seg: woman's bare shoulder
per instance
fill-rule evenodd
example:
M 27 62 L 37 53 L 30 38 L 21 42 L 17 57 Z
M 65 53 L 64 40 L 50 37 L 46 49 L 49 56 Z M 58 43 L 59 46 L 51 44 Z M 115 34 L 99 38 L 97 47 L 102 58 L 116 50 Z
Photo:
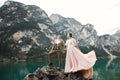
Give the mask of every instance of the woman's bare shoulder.
M 72 38 L 73 41 L 76 41 L 76 39 Z

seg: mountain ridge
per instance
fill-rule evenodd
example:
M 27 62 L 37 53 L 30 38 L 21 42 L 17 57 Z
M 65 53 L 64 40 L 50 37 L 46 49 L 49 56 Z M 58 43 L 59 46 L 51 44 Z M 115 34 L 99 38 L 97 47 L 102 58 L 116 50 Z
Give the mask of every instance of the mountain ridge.
M 98 56 L 104 56 L 104 55 L 108 56 L 108 54 L 103 54 L 106 53 L 103 48 L 104 47 L 111 52 L 116 55 L 119 56 L 120 54 L 119 55 L 120 49 L 119 51 L 120 45 L 120 41 L 119 34 L 120 36 L 119 30 L 116 34 L 112 35 L 105 35 L 99 36 L 97 35 L 97 31 L 95 30 L 93 25 L 89 23 L 84 25 L 82 24 L 78 21 L 73 18 L 66 18 L 58 14 L 53 14 L 50 16 L 48 16 L 46 12 L 37 6 L 33 5 L 25 5 L 25 4 L 13 1 L 6 1 L 4 5 L 0 7 L 0 37 L 0 55 L 11 53 L 15 53 L 16 51 L 15 57 L 17 53 L 21 54 L 26 54 L 26 55 L 30 54 L 34 55 L 35 54 L 40 55 L 46 53 L 50 50 L 52 43 L 52 42 L 55 38 L 57 34 L 62 34 L 64 40 L 66 40 L 66 37 L 67 33 L 71 32 L 72 33 L 74 38 L 76 39 L 81 50 L 86 53 L 91 50 L 94 49 L 97 53 Z

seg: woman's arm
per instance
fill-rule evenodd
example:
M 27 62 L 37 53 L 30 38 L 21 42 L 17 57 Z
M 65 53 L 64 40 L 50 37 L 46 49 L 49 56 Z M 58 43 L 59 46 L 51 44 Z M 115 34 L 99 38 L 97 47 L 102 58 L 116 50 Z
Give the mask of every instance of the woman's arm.
M 72 40 L 73 46 L 75 46 L 76 48 L 77 44 L 77 43 L 75 39 Z
M 79 47 L 75 39 L 73 39 L 73 44 L 75 47 L 79 49 Z

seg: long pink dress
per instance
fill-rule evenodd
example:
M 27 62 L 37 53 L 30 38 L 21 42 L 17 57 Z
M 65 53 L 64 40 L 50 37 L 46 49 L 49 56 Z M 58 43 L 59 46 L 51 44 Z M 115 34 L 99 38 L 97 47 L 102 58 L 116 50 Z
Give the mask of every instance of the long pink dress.
M 78 48 L 74 47 L 77 46 L 76 40 L 73 38 L 67 40 L 65 45 L 67 46 L 66 62 L 65 67 L 65 71 L 66 73 L 79 71 L 80 70 L 86 70 L 92 68 L 95 63 L 97 59 L 96 60 L 96 56 L 94 51 L 92 51 L 86 54 L 83 54 Z

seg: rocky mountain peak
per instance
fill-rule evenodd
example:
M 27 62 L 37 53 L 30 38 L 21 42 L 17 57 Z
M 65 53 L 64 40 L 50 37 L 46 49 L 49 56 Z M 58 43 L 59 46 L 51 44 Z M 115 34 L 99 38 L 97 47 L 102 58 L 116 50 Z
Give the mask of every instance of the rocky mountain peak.
M 42 49 L 43 50 L 45 50 L 49 45 L 51 43 L 49 38 L 48 37 L 45 33 L 44 29 L 45 29 L 49 28 L 52 24 L 52 22 L 49 18 L 46 12 L 37 6 L 33 5 L 25 5 L 25 4 L 13 1 L 6 1 L 3 6 L 0 7 L 0 36 L 1 34 L 0 41 L 0 47 L 3 47 L 1 48 L 0 49 L 1 53 L 15 53 L 13 52 L 20 53 L 34 53 L 34 50 L 38 50 L 38 51 Z M 48 29 L 46 32 L 48 32 L 49 33 Z M 5 47 L 1 46 L 4 45 Z M 5 52 L 6 51 L 8 52 Z
M 60 15 L 56 14 L 52 14 L 50 17 L 51 21 L 52 19 L 53 24 L 55 24 L 64 19 L 65 18 Z
M 25 4 L 13 1 L 6 1 L 2 7 L 0 9 L 0 13 L 1 11 L 0 16 L 2 20 L 2 22 L 9 22 L 9 24 L 13 23 L 14 22 L 18 23 L 23 22 L 34 22 L 32 21 L 37 22 L 41 22 L 46 24 L 47 23 L 49 25 L 53 24 L 52 23 L 48 16 L 46 12 L 37 6 L 33 5 L 25 5 Z
M 58 14 L 52 14 L 50 17 L 50 18 L 53 22 L 53 24 L 57 24 L 56 23 L 64 21 L 70 24 L 73 23 L 77 25 L 82 25 L 82 24 L 73 18 L 66 18 Z
M 88 23 L 89 24 L 84 25 L 83 30 L 80 31 L 87 34 L 85 35 L 90 35 L 97 36 L 97 31 L 95 30 L 93 25 Z
M 120 30 L 119 30 L 114 34 L 112 35 L 114 36 L 118 39 L 120 40 Z

